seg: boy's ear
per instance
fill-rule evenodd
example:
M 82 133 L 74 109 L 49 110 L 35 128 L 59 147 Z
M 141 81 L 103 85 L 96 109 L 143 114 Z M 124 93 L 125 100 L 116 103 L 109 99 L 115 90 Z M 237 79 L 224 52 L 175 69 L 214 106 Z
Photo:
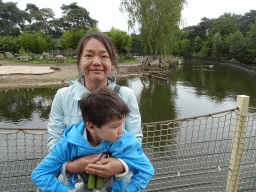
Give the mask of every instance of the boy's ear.
M 87 130 L 91 133 L 95 131 L 97 126 L 95 125 L 91 122 L 86 122 L 86 126 Z

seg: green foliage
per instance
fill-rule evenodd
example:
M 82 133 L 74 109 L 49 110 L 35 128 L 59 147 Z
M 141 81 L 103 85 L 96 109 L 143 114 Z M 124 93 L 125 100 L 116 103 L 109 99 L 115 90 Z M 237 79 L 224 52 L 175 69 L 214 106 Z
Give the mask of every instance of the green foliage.
M 181 40 L 179 48 L 179 55 L 184 56 L 190 56 L 192 51 L 191 43 L 190 42 L 188 39 L 185 39 Z
M 78 43 L 80 39 L 84 34 L 84 31 L 83 30 L 77 31 L 72 30 L 68 30 L 64 32 L 61 37 L 60 42 L 62 48 L 65 49 L 76 49 Z
M 8 52 L 14 53 L 13 54 L 18 52 L 21 46 L 19 39 L 17 37 L 7 36 L 5 37 L 0 37 L 0 48 L 5 51 Z
M 233 33 L 238 30 L 237 23 L 235 16 L 229 13 L 225 13 L 222 15 L 217 19 L 213 22 L 213 26 L 209 32 L 209 36 L 214 36 L 217 32 L 221 33 L 219 34 L 224 37 L 230 34 L 231 33 Z
M 19 39 L 21 43 L 21 45 L 26 51 L 34 53 L 41 53 L 45 52 L 49 49 L 53 49 L 54 47 L 54 43 L 51 37 L 52 36 L 45 37 L 44 33 L 38 32 L 34 34 L 32 34 L 25 32 L 19 36 Z
M 18 6 L 17 8 L 17 3 L 11 2 L 7 2 L 5 3 L 1 2 L 0 7 L 0 33 L 1 33 L 7 36 L 13 35 L 17 35 L 17 26 L 21 27 L 24 25 L 26 17 L 26 13 L 23 11 L 19 10 Z
M 133 54 L 135 54 L 142 55 L 143 51 L 143 49 L 141 43 L 140 36 L 133 33 L 131 35 L 132 39 L 131 52 Z
M 111 39 L 118 51 L 118 53 L 125 53 L 129 52 L 132 44 L 132 37 L 125 32 L 118 29 L 115 29 L 113 26 L 111 29 L 107 34 Z
M 220 58 L 222 53 L 221 52 L 223 47 L 223 43 L 222 38 L 220 32 L 216 32 L 214 36 L 213 37 L 212 53 L 212 56 L 216 58 Z
M 227 42 L 229 43 L 230 50 L 229 48 L 229 58 L 234 59 L 242 63 L 248 62 L 245 59 L 245 58 L 248 53 L 248 51 L 246 51 L 245 44 L 245 39 L 243 35 L 240 31 L 236 31 L 235 33 L 231 33 L 227 38 Z
M 120 6 L 121 11 L 127 13 L 128 17 L 128 22 L 129 28 L 134 28 L 136 31 L 136 26 L 139 26 L 141 41 L 142 46 L 145 51 L 151 51 L 153 54 L 168 55 L 172 52 L 174 42 L 178 40 L 179 30 L 178 26 L 181 19 L 181 11 L 183 7 L 187 0 L 177 0 L 173 1 L 167 0 L 146 0 L 122 0 Z
M 93 26 L 89 28 L 86 32 L 87 33 L 94 33 L 99 32 L 97 33 L 101 32 L 97 25 L 93 25 Z
M 193 51 L 196 53 L 198 53 L 201 49 L 203 45 L 203 42 L 201 38 L 199 37 L 201 36 L 196 36 L 196 37 L 193 42 L 193 46 L 191 47 L 193 47 Z
M 69 4 L 71 5 L 62 5 L 61 8 L 63 10 L 63 14 L 64 14 L 63 18 L 68 25 L 69 25 L 69 29 L 76 30 L 80 30 L 82 29 L 86 31 L 91 27 L 95 25 L 99 22 L 93 19 L 89 16 L 89 13 L 85 8 L 78 6 L 76 2 L 74 3 Z
M 205 42 L 204 40 L 203 46 L 198 55 L 200 57 L 210 57 L 212 53 L 212 50 L 213 38 L 208 38 Z

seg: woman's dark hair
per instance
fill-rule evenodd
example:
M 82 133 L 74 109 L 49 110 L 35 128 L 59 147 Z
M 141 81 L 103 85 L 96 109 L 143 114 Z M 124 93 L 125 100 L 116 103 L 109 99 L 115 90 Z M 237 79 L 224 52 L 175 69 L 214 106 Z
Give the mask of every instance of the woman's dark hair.
M 100 40 L 105 46 L 107 50 L 109 55 L 112 62 L 119 72 L 119 69 L 117 65 L 117 58 L 114 45 L 110 38 L 106 35 L 102 33 L 87 33 L 81 38 L 77 46 L 76 51 L 77 65 L 79 65 L 79 63 L 81 56 L 84 45 L 89 39 L 94 38 Z
M 113 91 L 108 88 L 99 88 L 93 92 L 88 95 L 88 94 L 83 95 L 83 96 L 80 102 L 80 107 L 82 114 L 82 116 L 84 123 L 89 122 L 93 123 L 95 125 L 100 128 L 103 125 L 107 123 L 113 119 L 114 118 L 122 119 L 124 117 L 130 112 L 129 108 L 125 102 L 119 97 L 117 93 Z

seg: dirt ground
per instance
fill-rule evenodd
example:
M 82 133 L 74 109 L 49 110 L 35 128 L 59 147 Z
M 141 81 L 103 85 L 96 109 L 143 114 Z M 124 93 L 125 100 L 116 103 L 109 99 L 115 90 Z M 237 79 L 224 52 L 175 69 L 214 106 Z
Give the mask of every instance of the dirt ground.
M 72 80 L 75 80 L 78 76 L 78 70 L 76 64 L 68 64 L 66 65 L 35 65 L 38 66 L 51 66 L 61 68 L 58 70 L 54 70 L 54 72 L 49 74 L 35 75 L 24 74 L 6 75 L 1 75 L 0 78 L 0 89 L 13 88 L 20 87 L 25 87 L 46 86 L 57 85 L 66 84 L 68 78 Z M 141 59 L 138 61 L 119 65 L 119 73 L 118 75 L 116 68 L 113 72 L 112 75 L 116 76 L 117 78 L 121 77 L 125 77 L 135 75 L 140 75 L 139 68 L 141 64 Z M 24 64 L 12 63 L 0 61 L 0 65 L 5 66 L 11 66 L 15 65 L 24 66 L 31 66 L 31 64 Z

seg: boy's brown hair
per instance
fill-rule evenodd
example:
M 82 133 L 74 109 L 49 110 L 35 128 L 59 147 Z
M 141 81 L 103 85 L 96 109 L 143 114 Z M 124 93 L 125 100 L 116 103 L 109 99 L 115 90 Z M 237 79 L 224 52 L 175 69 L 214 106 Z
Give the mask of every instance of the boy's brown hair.
M 80 102 L 80 108 L 81 110 L 84 123 L 89 122 L 93 123 L 95 125 L 99 128 L 110 121 L 114 118 L 122 119 L 124 117 L 129 114 L 130 111 L 126 103 L 119 97 L 117 93 L 113 91 L 108 88 L 100 88 L 89 94 L 85 94 L 82 98 Z

